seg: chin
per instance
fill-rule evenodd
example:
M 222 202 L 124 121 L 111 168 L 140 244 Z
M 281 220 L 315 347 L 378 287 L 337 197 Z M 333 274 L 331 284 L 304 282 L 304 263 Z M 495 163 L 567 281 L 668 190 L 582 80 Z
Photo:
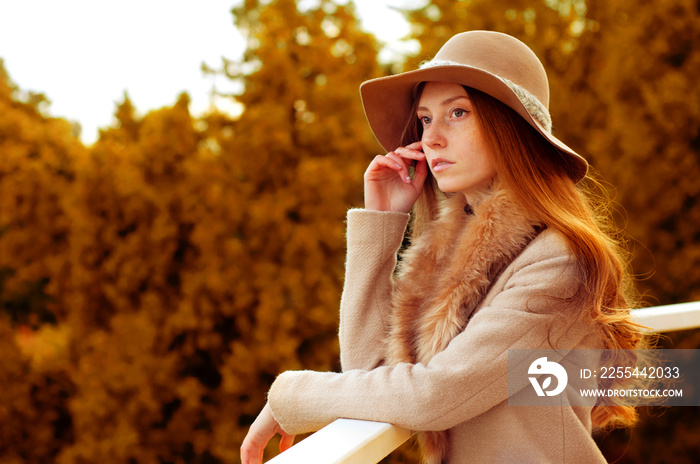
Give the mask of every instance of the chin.
M 454 183 L 444 181 L 437 180 L 437 185 L 440 190 L 444 193 L 454 193 L 460 190 L 459 189 L 459 188 L 454 185 Z
M 438 182 L 438 187 L 442 192 L 447 194 L 458 193 L 463 192 L 464 189 L 460 186 L 456 186 L 452 184 L 446 183 L 440 184 L 442 183 Z

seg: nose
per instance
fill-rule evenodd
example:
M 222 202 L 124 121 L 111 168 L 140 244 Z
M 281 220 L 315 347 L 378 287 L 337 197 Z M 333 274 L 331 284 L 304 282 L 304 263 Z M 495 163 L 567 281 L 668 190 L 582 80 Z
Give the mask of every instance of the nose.
M 441 122 L 437 120 L 433 120 L 430 125 L 424 128 L 423 133 L 421 140 L 424 144 L 431 148 L 441 148 L 446 146 L 446 139 L 444 135 L 444 131 L 441 126 Z

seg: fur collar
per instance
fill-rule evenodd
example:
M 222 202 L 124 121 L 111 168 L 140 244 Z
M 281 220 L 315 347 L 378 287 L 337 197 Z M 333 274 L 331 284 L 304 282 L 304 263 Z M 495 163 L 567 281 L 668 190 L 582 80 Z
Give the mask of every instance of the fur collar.
M 479 198 L 471 199 L 468 205 L 464 195 L 454 195 L 442 201 L 438 218 L 426 227 L 423 233 L 403 255 L 396 277 L 387 358 L 388 364 L 394 365 L 400 362 L 427 364 L 434 355 L 445 349 L 450 341 L 464 329 L 472 313 L 483 299 L 494 280 L 507 265 L 511 263 L 540 230 L 536 221 L 528 217 L 523 209 L 516 204 L 505 190 L 494 188 Z M 447 456 L 447 431 L 418 433 L 427 464 L 438 464 Z

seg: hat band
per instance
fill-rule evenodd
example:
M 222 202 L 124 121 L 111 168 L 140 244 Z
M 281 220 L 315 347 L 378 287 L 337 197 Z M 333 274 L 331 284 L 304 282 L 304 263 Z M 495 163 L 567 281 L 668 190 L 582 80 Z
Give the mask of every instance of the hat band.
M 524 88 L 503 77 L 495 76 L 510 88 L 524 106 L 531 116 L 536 119 L 545 130 L 550 134 L 552 125 L 550 113 L 545 106 L 534 95 Z M 430 68 L 440 66 L 459 66 L 474 69 L 473 67 L 448 60 L 432 60 L 419 65 L 419 69 Z

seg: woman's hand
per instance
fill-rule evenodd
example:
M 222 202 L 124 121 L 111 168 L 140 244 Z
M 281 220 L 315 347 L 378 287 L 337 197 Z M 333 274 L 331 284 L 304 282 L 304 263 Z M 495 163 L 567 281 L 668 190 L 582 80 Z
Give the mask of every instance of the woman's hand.
M 251 426 L 241 446 L 241 460 L 242 464 L 262 464 L 263 452 L 265 447 L 271 438 L 276 434 L 280 434 L 282 438 L 280 442 L 280 452 L 284 451 L 293 445 L 295 436 L 285 433 L 279 424 L 272 415 L 270 406 L 268 402 L 265 406 Z
M 372 210 L 409 212 L 422 190 L 428 169 L 421 142 L 416 142 L 404 147 L 400 147 L 384 156 L 378 155 L 370 164 L 364 175 L 365 209 Z M 414 160 L 416 161 L 414 179 L 410 180 L 408 168 Z

